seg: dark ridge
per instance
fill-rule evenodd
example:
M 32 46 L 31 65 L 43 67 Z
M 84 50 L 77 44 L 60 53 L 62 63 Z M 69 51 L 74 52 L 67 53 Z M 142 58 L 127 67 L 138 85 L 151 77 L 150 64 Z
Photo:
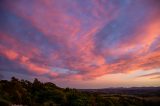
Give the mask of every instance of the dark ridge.
M 28 81 L 22 79 L 20 80 L 14 77 L 12 77 L 10 81 L 6 80 L 0 80 L 0 106 L 10 106 L 14 105 L 25 106 L 160 106 L 160 87 L 143 87 L 123 88 L 116 88 L 96 89 L 78 89 L 80 90 L 75 89 L 65 88 L 61 88 L 55 85 L 54 83 L 48 82 L 43 83 L 39 81 L 39 80 L 35 78 L 33 82 Z

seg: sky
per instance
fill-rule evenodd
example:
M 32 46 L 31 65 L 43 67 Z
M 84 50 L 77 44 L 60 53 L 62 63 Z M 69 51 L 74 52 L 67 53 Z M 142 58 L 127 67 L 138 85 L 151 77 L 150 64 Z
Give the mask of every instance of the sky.
M 160 0 L 29 0 L 0 0 L 0 79 L 9 79 L 13 76 L 29 80 L 36 78 L 44 82 L 49 81 L 54 83 L 61 87 L 82 88 L 97 88 L 120 87 L 130 87 L 137 86 L 135 87 L 146 86 L 160 86 Z

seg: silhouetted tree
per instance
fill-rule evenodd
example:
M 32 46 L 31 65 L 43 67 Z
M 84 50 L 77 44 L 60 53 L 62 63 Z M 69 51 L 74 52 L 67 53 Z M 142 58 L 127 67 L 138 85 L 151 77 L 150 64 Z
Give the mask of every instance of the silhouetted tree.
M 38 80 L 39 79 L 34 79 L 33 83 L 29 81 L 25 80 L 20 80 L 14 77 L 12 77 L 10 81 L 4 80 L 0 80 L 0 106 L 9 106 L 12 104 L 20 104 L 30 106 L 159 106 L 160 104 L 160 98 L 158 95 L 157 98 L 159 99 L 152 98 L 154 99 L 147 99 L 144 95 L 141 97 L 137 96 L 123 95 L 122 94 L 112 95 L 100 93 L 80 92 L 79 90 L 67 88 L 63 89 L 58 87 L 54 84 L 50 82 L 43 83 Z M 159 94 L 158 92 L 157 95 Z

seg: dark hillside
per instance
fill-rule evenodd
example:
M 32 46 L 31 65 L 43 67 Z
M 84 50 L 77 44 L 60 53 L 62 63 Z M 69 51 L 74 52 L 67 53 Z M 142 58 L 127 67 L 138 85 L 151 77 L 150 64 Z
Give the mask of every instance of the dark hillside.
M 160 106 L 160 103 L 159 88 L 130 88 L 114 89 L 86 90 L 79 90 L 67 88 L 61 88 L 50 82 L 43 83 L 41 82 L 37 79 L 35 79 L 33 83 L 29 81 L 25 80 L 20 80 L 14 77 L 9 81 L 5 80 L 1 80 L 0 83 L 0 106 L 10 106 L 14 104 L 26 106 Z M 144 92 L 144 95 L 139 96 L 139 94 L 143 94 Z

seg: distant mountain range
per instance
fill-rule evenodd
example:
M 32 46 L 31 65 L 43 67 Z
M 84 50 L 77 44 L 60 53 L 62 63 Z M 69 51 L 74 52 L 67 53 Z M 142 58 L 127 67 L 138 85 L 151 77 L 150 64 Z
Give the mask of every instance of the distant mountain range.
M 80 91 L 85 92 L 99 93 L 112 94 L 125 94 L 129 95 L 128 94 L 132 95 L 147 96 L 147 95 L 150 96 L 160 96 L 160 87 L 136 87 L 126 88 L 120 87 L 118 88 L 109 88 L 95 89 L 79 89 Z

